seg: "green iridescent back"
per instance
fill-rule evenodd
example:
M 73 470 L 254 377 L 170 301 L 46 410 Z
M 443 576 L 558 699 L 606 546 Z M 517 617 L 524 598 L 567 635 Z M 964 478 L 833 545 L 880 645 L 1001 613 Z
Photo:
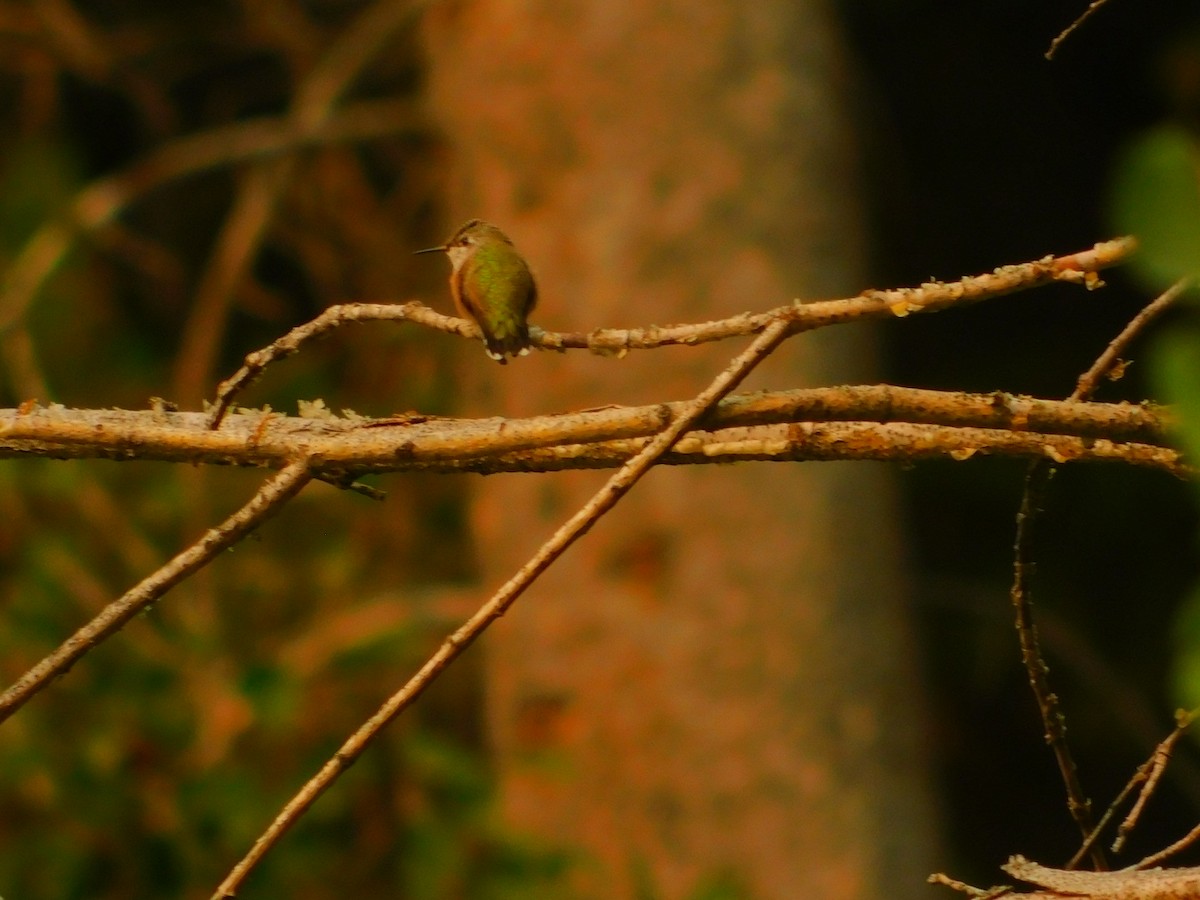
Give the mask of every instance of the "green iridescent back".
M 527 317 L 536 303 L 537 293 L 533 276 L 524 259 L 505 238 L 481 240 L 463 266 L 460 286 L 465 304 L 474 312 L 490 352 L 501 354 L 517 354 L 528 345 Z

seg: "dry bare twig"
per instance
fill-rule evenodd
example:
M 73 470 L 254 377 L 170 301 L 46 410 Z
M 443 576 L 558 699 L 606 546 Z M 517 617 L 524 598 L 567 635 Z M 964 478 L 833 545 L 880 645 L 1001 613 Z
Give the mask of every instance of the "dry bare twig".
M 789 321 L 782 317 L 771 323 L 717 378 L 688 405 L 686 410 L 666 427 L 609 479 L 603 487 L 538 549 L 530 560 L 437 649 L 421 669 L 342 745 L 327 763 L 286 805 L 245 856 L 238 862 L 213 895 L 213 900 L 232 897 L 253 868 L 303 814 L 359 756 L 389 722 L 412 703 L 438 675 L 514 603 L 525 590 L 606 512 L 610 510 L 684 433 L 702 419 L 707 412 L 738 384 L 792 332 Z
M 1156 866 L 1167 859 L 1173 856 L 1200 840 L 1200 825 L 1197 825 L 1181 838 L 1167 847 L 1142 859 L 1132 869 L 1146 870 Z M 1178 896 L 1195 897 L 1200 895 L 1200 868 L 1194 870 L 1197 874 L 1197 881 L 1194 886 L 1196 890 L 1192 893 Z
M 1023 663 L 1041 715 L 1045 737 L 1053 752 L 1067 793 L 1068 810 L 1080 830 L 1086 846 L 1095 829 L 1091 817 L 1091 806 L 1083 791 L 1075 761 L 1067 742 L 1065 721 L 1048 679 L 1049 669 L 1043 658 L 1033 608 L 1032 592 L 1033 556 L 1036 526 L 1055 467 L 1044 459 L 1030 464 L 1017 517 L 1011 597 Z M 1120 356 L 1145 326 L 1179 297 L 1189 285 L 1182 279 L 1149 304 L 1131 320 L 1079 380 L 1069 400 L 1083 400 L 1091 395 L 1104 375 L 1117 365 Z M 1097 869 L 1107 868 L 1104 852 L 1092 841 L 1090 853 Z
M 1100 7 L 1106 4 L 1109 0 L 1092 0 L 1084 11 L 1076 19 L 1054 38 L 1044 56 L 1048 60 L 1052 60 L 1060 46 L 1078 29 L 1083 25 L 1085 21 L 1098 11 Z
M 148 607 L 179 582 L 216 558 L 220 553 L 246 536 L 300 491 L 312 478 L 306 459 L 293 462 L 266 482 L 243 507 L 122 596 L 105 607 L 99 614 L 23 675 L 0 696 L 0 722 L 4 721 L 55 678 L 63 674 L 88 651 L 117 631 L 136 614 Z
M 1156 746 L 1150 758 L 1138 768 L 1106 810 L 1090 834 L 1066 865 L 1067 870 L 1075 869 L 1087 854 L 1119 810 L 1139 785 L 1143 786 L 1136 803 L 1118 829 L 1118 834 L 1110 849 L 1114 853 L 1120 853 L 1128 834 L 1132 831 L 1146 803 L 1156 787 L 1169 761 L 1174 745 L 1190 726 L 1199 711 L 1177 713 L 1177 727 Z
M 1142 309 L 1110 343 L 1089 369 L 1078 379 L 1075 389 L 1067 400 L 1074 401 L 1085 401 L 1090 399 L 1104 377 L 1118 367 L 1121 356 L 1149 323 L 1168 308 L 1186 291 L 1193 285 L 1191 279 L 1184 278 L 1178 281 Z
M 1187 712 L 1181 711 L 1177 713 L 1177 723 L 1175 729 L 1156 748 L 1150 759 L 1142 768 L 1145 769 L 1144 785 L 1130 813 L 1118 828 L 1118 833 L 1112 847 L 1114 853 L 1121 850 L 1128 835 L 1136 825 L 1145 806 L 1155 790 L 1168 764 L 1175 745 L 1191 725 L 1200 712 L 1200 708 Z M 1143 860 L 1137 867 L 1142 868 L 1152 864 Z
M 927 882 L 933 884 L 939 884 L 968 895 L 976 900 L 993 900 L 1011 893 L 1012 887 L 1007 885 L 997 886 L 986 889 L 975 887 L 959 880 L 952 878 L 944 873 L 939 872 L 928 875 Z

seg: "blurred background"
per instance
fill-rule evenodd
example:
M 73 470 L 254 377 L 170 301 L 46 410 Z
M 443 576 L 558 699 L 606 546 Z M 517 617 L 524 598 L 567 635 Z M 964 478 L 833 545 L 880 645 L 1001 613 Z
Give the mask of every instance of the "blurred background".
M 121 2 L 0 0 L 0 402 L 144 409 L 155 396 L 195 410 L 245 355 L 336 302 L 420 300 L 450 312 L 444 259 L 411 256 L 476 214 L 500 223 L 531 261 L 543 295 L 534 323 L 563 330 L 687 321 L 959 275 L 1082 248 L 1131 228 L 1149 232 L 1144 263 L 1108 274 L 1102 293 L 1060 285 L 959 311 L 795 338 L 754 378 L 753 388 L 880 381 L 924 387 L 1062 396 L 1130 317 L 1193 259 L 1200 240 L 1194 140 L 1200 113 L 1200 14 L 1185 0 L 1109 0 L 1048 62 L 1042 55 L 1085 0 L 770 2 L 537 3 L 532 0 Z M 949 897 L 922 880 L 938 869 L 986 886 L 1010 852 L 1061 865 L 1079 843 L 1020 663 L 1008 600 L 1014 522 L 1025 464 L 979 458 L 905 468 L 853 463 L 654 472 L 366 753 L 272 854 L 247 885 L 246 897 Z M 376 478 L 384 504 L 318 484 L 215 566 L 180 586 L 0 728 L 0 896 L 60 898 L 206 896 L 293 792 L 453 629 L 604 481 L 601 473 L 544 476 Z M 1066 466 L 1053 482 L 1038 558 L 1041 633 L 1087 793 L 1101 809 L 1171 727 L 1174 708 L 1200 702 L 1195 488 L 1154 472 Z M 83 622 L 247 499 L 263 473 L 187 470 L 165 464 L 10 460 L 0 465 L 0 673 L 9 684 Z M 346 329 L 272 369 L 241 401 L 291 413 L 301 398 L 364 414 L 515 415 L 694 396 L 728 361 L 733 345 L 600 358 L 538 354 L 500 369 L 474 344 L 386 324 Z M 1137 344 L 1128 374 L 1099 398 L 1197 403 L 1200 333 L 1186 304 Z M 1200 820 L 1200 756 L 1184 741 L 1122 864 L 1178 838 Z

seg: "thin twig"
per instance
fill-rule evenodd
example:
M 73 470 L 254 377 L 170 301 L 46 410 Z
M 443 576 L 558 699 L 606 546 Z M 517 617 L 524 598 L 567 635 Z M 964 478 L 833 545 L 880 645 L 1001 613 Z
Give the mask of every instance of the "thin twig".
M 1182 838 L 1160 851 L 1150 855 L 1139 861 L 1131 868 L 1138 870 L 1149 869 L 1157 866 L 1161 863 L 1195 843 L 1200 837 L 1200 825 L 1197 825 Z M 1193 897 L 1197 894 L 1177 895 Z
M 223 551 L 243 538 L 276 512 L 311 480 L 307 458 L 294 462 L 263 484 L 247 504 L 122 596 L 105 607 L 99 614 L 23 675 L 0 696 L 0 722 L 4 721 L 55 678 L 63 674 L 88 651 L 117 631 L 133 617 L 156 601 L 172 587 L 213 560 Z
M 987 889 L 978 888 L 939 872 L 928 876 L 927 882 L 931 884 L 939 884 L 968 895 L 976 900 L 995 900 L 1012 892 L 1012 887 L 1007 885 L 994 887 Z
M 1092 0 L 1087 9 L 1081 14 L 1055 38 L 1044 55 L 1046 60 L 1052 60 L 1060 45 L 1103 5 L 1109 0 Z
M 1065 721 L 1048 678 L 1049 669 L 1043 658 L 1035 620 L 1032 595 L 1033 557 L 1036 527 L 1054 467 L 1049 461 L 1039 460 L 1029 467 L 1018 515 L 1014 551 L 1014 577 L 1011 594 L 1022 658 L 1042 719 L 1045 738 L 1053 750 L 1067 794 L 1068 810 L 1080 829 L 1086 846 L 1095 829 L 1092 823 L 1091 808 L 1080 783 L 1077 767 L 1067 741 Z M 1120 355 L 1147 324 L 1175 300 L 1187 286 L 1182 280 L 1153 301 L 1131 320 L 1078 381 L 1070 400 L 1082 400 L 1091 395 L 1104 375 L 1116 365 Z M 1097 870 L 1107 869 L 1107 863 L 1102 849 L 1092 841 L 1089 852 Z
M 1144 786 L 1133 808 L 1118 830 L 1118 835 L 1110 848 L 1113 853 L 1118 853 L 1123 849 L 1124 841 L 1135 825 L 1147 801 L 1153 792 L 1169 760 L 1174 745 L 1191 724 L 1200 710 L 1177 714 L 1177 725 L 1170 735 L 1158 744 L 1149 759 L 1139 767 L 1107 809 L 1090 834 L 1066 865 L 1066 870 L 1075 868 L 1099 838 L 1101 834 L 1139 784 Z
M 388 723 L 411 704 L 435 678 L 498 618 L 503 615 L 528 586 L 620 500 L 674 443 L 740 382 L 792 332 L 791 322 L 782 316 L 770 325 L 688 406 L 688 410 L 659 433 L 642 451 L 628 461 L 585 505 L 537 550 L 533 557 L 466 622 L 446 640 L 417 673 L 353 734 L 311 780 L 294 796 L 217 889 L 213 900 L 232 897 L 249 873 L 318 797 L 351 765 Z
M 1139 771 L 1146 770 L 1145 782 L 1136 802 L 1128 815 L 1118 828 L 1118 834 L 1111 848 L 1114 853 L 1120 852 L 1129 834 L 1135 827 L 1149 799 L 1155 791 L 1168 764 L 1175 745 L 1191 725 L 1197 714 L 1197 710 L 1178 714 L 1176 728 L 1156 748 L 1150 759 Z
M 1070 870 L 1077 868 L 1085 856 L 1089 855 L 1105 829 L 1115 816 L 1116 812 L 1121 808 L 1137 786 L 1144 780 L 1149 763 L 1141 765 L 1121 791 L 1108 807 L 1077 850 L 1065 865 L 1065 869 Z M 1114 853 L 1120 852 L 1118 848 L 1114 845 L 1111 849 Z
M 1119 828 L 1117 838 L 1110 848 L 1113 853 L 1119 853 L 1128 834 L 1134 826 L 1147 800 L 1152 793 L 1169 760 L 1171 749 L 1193 721 L 1198 711 L 1177 714 L 1177 726 L 1167 737 L 1157 745 L 1149 759 L 1138 767 L 1134 774 L 1112 802 L 1087 838 L 1064 867 L 1069 870 L 1075 868 L 1089 852 L 1111 820 L 1139 785 L 1145 785 L 1133 809 Z
M 1192 286 L 1192 280 L 1186 278 L 1178 281 L 1140 311 L 1110 343 L 1089 369 L 1078 380 L 1075 388 L 1068 401 L 1080 401 L 1089 400 L 1105 376 L 1117 366 L 1121 356 L 1132 342 L 1151 321 L 1164 311 Z
M 306 343 L 325 336 L 335 329 L 347 324 L 376 320 L 414 321 L 439 330 L 470 333 L 470 324 L 466 320 L 442 315 L 415 301 L 402 304 L 342 304 L 329 307 L 312 320 L 291 330 L 268 346 L 247 355 L 241 368 L 218 385 L 215 399 L 208 409 L 207 429 L 214 430 L 218 428 L 236 396 L 260 377 L 268 365 L 294 354 Z
M 622 355 L 631 349 L 649 349 L 669 345 L 693 345 L 761 332 L 771 323 L 787 316 L 793 333 L 873 317 L 902 317 L 976 302 L 1057 281 L 1080 282 L 1095 287 L 1095 272 L 1122 262 L 1135 248 L 1132 238 L 1118 238 L 1077 253 L 998 268 L 992 272 L 948 283 L 933 282 L 910 288 L 883 291 L 873 290 L 852 298 L 792 304 L 760 313 L 744 313 L 720 320 L 696 324 L 628 329 L 600 329 L 587 333 L 559 334 L 533 329 L 533 345 L 548 350 L 585 349 L 604 355 Z M 377 320 L 408 321 L 462 337 L 479 339 L 478 326 L 466 320 L 438 313 L 415 301 L 397 305 L 357 303 L 330 307 L 313 320 L 295 328 L 266 347 L 248 354 L 241 368 L 218 386 L 216 398 L 210 408 L 209 428 L 217 428 L 236 396 L 255 381 L 267 366 L 298 351 L 306 343 L 346 324 Z
M 1042 655 L 1033 609 L 1031 580 L 1034 568 L 1032 559 L 1035 542 L 1035 529 L 1049 482 L 1055 471 L 1054 466 L 1042 461 L 1031 463 L 1027 474 L 1021 504 L 1016 520 L 1017 526 L 1014 548 L 1014 578 L 1011 595 L 1022 660 L 1041 715 L 1045 739 L 1053 751 L 1067 794 L 1069 813 L 1079 827 L 1085 840 L 1093 829 L 1089 802 L 1085 796 L 1079 779 L 1078 770 L 1066 740 L 1065 720 L 1060 710 L 1057 696 L 1050 687 L 1048 676 L 1049 670 Z M 1090 853 L 1097 870 L 1107 869 L 1103 851 L 1094 845 Z

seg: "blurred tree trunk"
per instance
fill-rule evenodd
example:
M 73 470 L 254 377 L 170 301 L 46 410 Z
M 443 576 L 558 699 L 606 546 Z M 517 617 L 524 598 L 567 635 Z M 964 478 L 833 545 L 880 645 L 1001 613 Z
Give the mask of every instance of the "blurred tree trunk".
M 755 897 L 856 898 L 917 896 L 930 869 L 933 825 L 921 739 L 923 725 L 888 471 L 874 465 L 764 465 L 653 472 L 523 599 L 487 639 L 489 716 L 505 825 L 577 851 L 575 895 L 683 897 L 722 886 Z M 862 227 L 840 49 L 829 12 L 821 1 L 687 2 L 465 0 L 432 5 L 427 15 L 432 104 L 448 137 L 448 228 L 475 214 L 502 225 L 534 264 L 543 297 L 533 322 L 561 330 L 700 320 L 803 298 L 838 296 L 863 287 Z M 731 345 L 632 354 L 623 359 L 537 354 L 501 369 L 474 348 L 463 359 L 463 404 L 473 412 L 509 415 L 690 397 L 701 390 L 739 348 Z M 486 587 L 502 582 L 608 476 L 594 473 L 490 478 L 479 484 L 472 518 Z M 754 384 L 781 387 L 871 379 L 874 352 L 869 335 L 856 327 L 794 339 L 765 366 Z

